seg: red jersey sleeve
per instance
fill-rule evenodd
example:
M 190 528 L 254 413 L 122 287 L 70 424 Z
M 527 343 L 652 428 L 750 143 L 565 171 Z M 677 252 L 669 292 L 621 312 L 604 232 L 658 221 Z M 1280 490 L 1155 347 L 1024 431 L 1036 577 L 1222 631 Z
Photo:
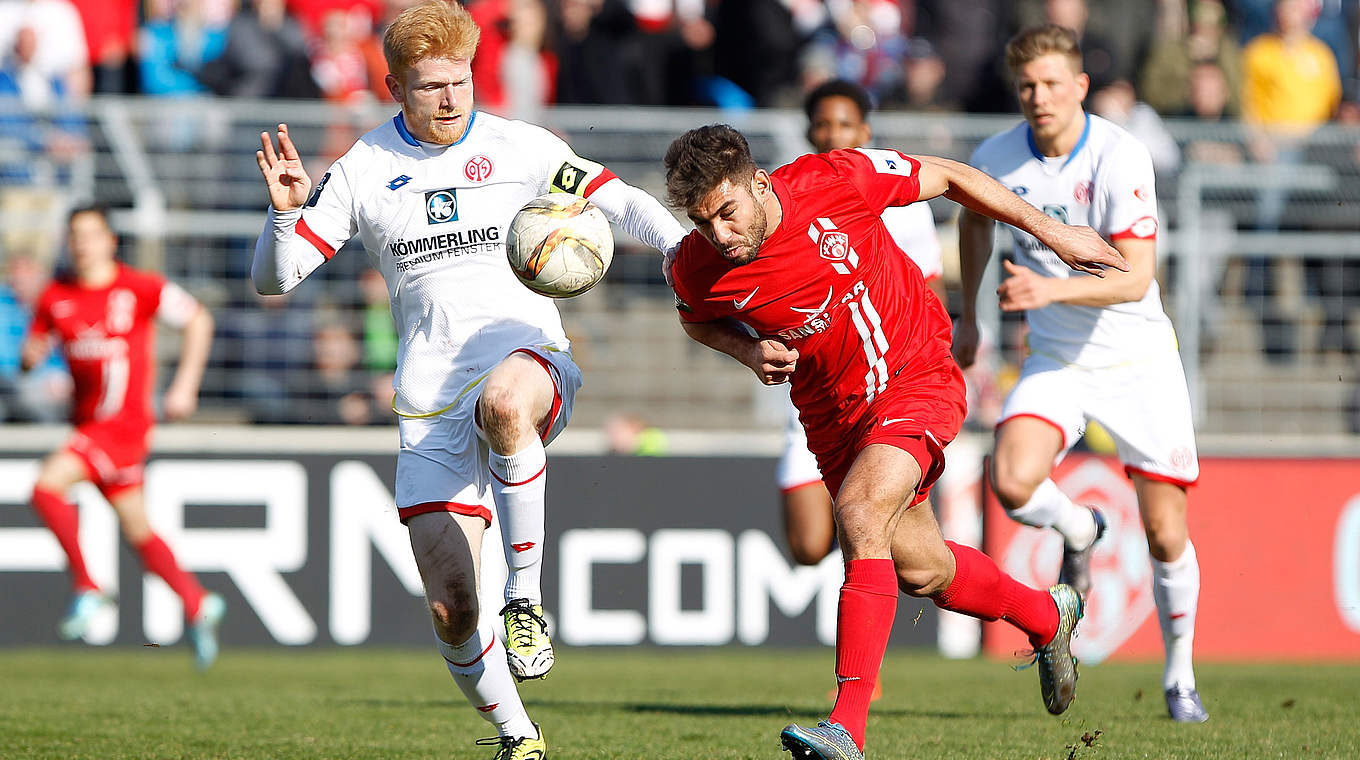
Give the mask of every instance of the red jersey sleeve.
M 682 239 L 672 269 L 672 285 L 675 295 L 675 304 L 681 320 L 685 322 L 698 323 L 716 320 L 720 316 L 711 310 L 703 299 L 696 284 L 698 277 L 698 260 L 702 253 L 701 246 L 707 246 L 707 242 L 696 232 L 691 232 Z
M 54 289 L 49 285 L 43 292 L 34 306 L 32 317 L 28 330 L 28 336 L 43 336 L 53 331 L 55 326 L 53 320 L 51 308 L 54 298 Z
M 919 161 L 893 149 L 856 148 L 834 151 L 826 156 L 838 173 L 847 179 L 860 193 L 870 207 L 878 213 L 889 207 L 904 206 L 917 201 L 920 196 Z

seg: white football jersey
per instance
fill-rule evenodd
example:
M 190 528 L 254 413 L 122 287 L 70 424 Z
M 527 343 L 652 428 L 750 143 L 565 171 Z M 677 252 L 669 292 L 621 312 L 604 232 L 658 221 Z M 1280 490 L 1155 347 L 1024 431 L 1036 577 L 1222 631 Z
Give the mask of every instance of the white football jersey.
M 414 414 L 434 412 L 453 403 L 462 391 L 516 349 L 533 345 L 566 351 L 569 347 L 555 303 L 520 284 L 508 265 L 503 240 L 512 217 L 528 200 L 548 192 L 565 192 L 587 197 L 616 177 L 604 166 L 578 157 L 565 142 L 541 127 L 474 111 L 464 136 L 451 146 L 424 145 L 410 135 L 400 114 L 364 136 L 319 179 L 302 212 L 274 213 L 273 249 L 257 247 L 256 268 L 271 269 L 264 261 L 277 254 L 276 271 L 256 272 L 257 283 L 272 276 L 283 291 L 293 286 L 357 234 L 386 281 L 400 342 L 395 381 L 399 411 Z M 634 192 L 651 203 L 640 215 L 670 226 L 659 240 L 678 239 L 684 233 L 671 215 L 639 190 Z M 624 223 L 634 235 L 639 225 Z
M 894 241 L 921 270 L 926 280 L 942 275 L 942 255 L 933 215 L 927 202 L 917 202 L 906 206 L 886 208 L 881 215 L 881 219 Z
M 1089 226 L 1109 242 L 1128 238 L 1155 239 L 1158 229 L 1154 174 L 1148 149 L 1128 132 L 1100 117 L 1087 115 L 1085 131 L 1073 151 L 1065 157 L 1042 157 L 1026 122 L 988 139 L 976 148 L 969 163 L 995 178 L 1038 209 L 1067 224 Z M 1094 367 L 1114 365 L 1146 353 L 1174 350 L 1174 331 L 1163 309 L 1155 276 L 1141 300 L 1100 307 L 1056 303 L 1027 312 L 1030 349 L 1068 363 Z M 1053 252 L 1028 233 L 1012 228 L 1016 262 L 1047 277 L 1066 278 L 1092 276 L 1070 269 Z

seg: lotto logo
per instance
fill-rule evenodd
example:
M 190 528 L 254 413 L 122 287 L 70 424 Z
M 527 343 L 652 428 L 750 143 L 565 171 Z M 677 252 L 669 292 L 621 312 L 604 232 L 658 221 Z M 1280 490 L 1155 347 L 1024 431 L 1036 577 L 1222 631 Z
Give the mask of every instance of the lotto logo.
M 466 162 L 464 169 L 464 175 L 469 181 L 476 182 L 483 182 L 491 176 L 493 169 L 493 165 L 490 159 L 484 155 L 479 154 L 473 157 Z

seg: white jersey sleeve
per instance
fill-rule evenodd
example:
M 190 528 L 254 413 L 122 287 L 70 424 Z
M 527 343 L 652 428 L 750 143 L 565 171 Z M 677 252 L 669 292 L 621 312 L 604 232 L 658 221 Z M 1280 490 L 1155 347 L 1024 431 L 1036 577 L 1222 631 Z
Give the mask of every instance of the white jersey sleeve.
M 587 198 L 599 206 L 609 220 L 643 243 L 664 253 L 673 250 L 684 236 L 685 230 L 666 208 L 648 193 L 624 182 L 603 165 L 578 156 L 564 141 L 545 131 L 550 192 L 565 192 Z
M 1155 239 L 1158 231 L 1154 169 L 1149 151 L 1142 143 L 1132 138 L 1125 138 L 1106 160 L 1107 166 L 1102 166 L 1092 203 L 1092 215 L 1101 225 L 1095 230 L 1108 240 L 1115 241 L 1122 239 Z
M 252 264 L 252 279 L 261 294 L 278 294 L 288 292 L 335 254 L 358 230 L 353 201 L 353 189 L 346 170 L 347 154 L 333 164 L 315 185 L 309 198 L 301 209 L 283 212 L 270 208 L 265 230 L 258 239 Z
M 197 314 L 201 307 L 198 301 L 190 294 L 177 284 L 168 281 L 162 286 L 155 318 L 161 323 L 177 329 L 182 329 Z

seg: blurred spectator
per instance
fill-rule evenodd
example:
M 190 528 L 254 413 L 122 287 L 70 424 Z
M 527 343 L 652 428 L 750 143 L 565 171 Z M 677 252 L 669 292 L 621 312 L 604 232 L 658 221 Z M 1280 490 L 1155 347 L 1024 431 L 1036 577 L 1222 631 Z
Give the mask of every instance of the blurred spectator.
M 212 363 L 228 376 L 223 385 L 232 391 L 232 400 L 238 400 L 248 420 L 255 423 L 280 424 L 292 418 L 292 410 L 289 389 L 301 383 L 294 376 L 306 374 L 310 366 L 313 314 L 312 307 L 295 302 L 295 296 L 259 296 L 252 293 L 251 300 L 223 311 L 218 323 L 214 349 L 219 355 Z
M 0 50 L 12 50 L 20 28 L 31 28 L 37 36 L 32 64 L 36 72 L 46 78 L 62 79 L 64 92 L 73 99 L 82 100 L 91 92 L 92 80 L 83 23 L 75 6 L 68 0 L 0 0 Z
M 1123 79 L 1114 81 L 1091 96 L 1091 111 L 1096 114 L 1126 129 L 1148 148 L 1156 173 L 1173 173 L 1180 165 L 1180 151 L 1175 141 L 1154 109 L 1146 103 L 1139 101 L 1132 85 Z
M 204 83 L 218 95 L 261 98 L 311 98 L 320 96 L 320 92 L 312 76 L 305 35 L 301 25 L 287 13 L 284 0 L 247 0 L 231 20 L 225 32 L 225 45 L 221 53 L 203 66 L 200 76 Z
M 1011 11 L 1011 3 L 998 0 L 915 0 L 902 6 L 907 14 L 903 27 L 913 39 L 908 48 L 909 56 L 916 38 L 929 40 L 944 69 L 944 80 L 939 86 L 935 102 L 947 110 L 1008 111 L 1015 107 L 1000 60 L 1000 54 Z
M 1083 55 L 1084 71 L 1090 78 L 1090 92 L 1097 92 L 1120 78 L 1126 78 L 1129 61 L 1125 60 L 1112 40 L 1089 29 L 1090 11 L 1086 0 L 1045 0 L 1045 16 L 1047 21 L 1073 30 L 1079 38 Z
M 625 62 L 637 58 L 639 44 L 636 25 L 631 14 L 621 0 L 561 0 L 559 11 L 563 38 L 559 46 L 560 65 L 557 84 L 558 101 L 563 103 L 628 104 L 633 102 L 634 88 L 629 85 Z
M 1179 115 L 1207 123 L 1229 124 L 1233 119 L 1229 109 L 1232 95 L 1226 74 L 1216 62 L 1206 60 L 1193 64 L 1189 77 L 1189 100 L 1187 109 Z M 1188 161 L 1199 163 L 1224 164 L 1240 164 L 1244 157 L 1239 143 L 1232 139 L 1210 139 L 1198 138 L 1189 142 L 1185 149 L 1185 154 Z
M 199 73 L 205 63 L 217 58 L 224 50 L 227 40 L 226 27 L 218 21 L 203 15 L 203 0 L 146 0 L 144 20 L 138 34 L 138 67 L 141 91 L 149 95 L 179 97 L 209 92 L 209 88 L 200 81 Z
M 131 73 L 131 56 L 134 48 L 139 4 L 136 0 L 70 0 L 78 11 L 83 24 L 88 60 L 92 70 L 93 92 L 119 94 L 137 91 Z
M 908 41 L 903 32 L 902 7 L 894 0 L 827 0 L 828 22 L 812 36 L 803 53 L 805 65 L 810 61 L 828 70 L 829 78 L 848 80 L 860 85 L 870 92 L 877 102 L 899 102 L 905 99 L 906 83 L 903 62 L 908 52 Z M 804 87 L 813 83 L 804 75 Z
M 359 288 L 362 300 L 363 339 L 362 343 L 363 365 L 367 370 L 388 371 L 395 369 L 399 342 L 390 307 L 389 293 L 383 275 L 376 269 L 368 268 L 359 274 Z
M 337 10 L 345 12 L 358 24 L 371 29 L 385 13 L 390 18 L 406 7 L 417 4 L 420 0 L 349 0 L 286 0 L 288 15 L 299 22 L 305 34 L 310 38 L 320 36 L 325 23 L 325 17 L 330 13 Z M 394 11 L 389 7 L 394 5 L 401 5 Z
M 41 36 L 32 26 L 22 26 L 11 39 L 12 47 L 0 60 L 0 240 L 4 250 L 21 251 L 49 262 L 57 248 L 57 233 L 65 199 L 57 186 L 68 180 L 72 162 L 88 154 L 89 146 L 83 113 L 67 90 L 67 78 L 51 74 L 36 64 Z
M 641 456 L 664 456 L 668 450 L 668 440 L 664 432 L 658 428 L 649 424 L 639 415 L 632 413 L 617 413 L 608 417 L 602 424 L 610 454 Z
M 360 345 L 348 328 L 330 320 L 340 315 L 322 315 L 311 342 L 312 352 L 312 371 L 294 375 L 291 390 L 290 413 L 285 421 L 299 424 L 366 425 L 379 421 L 368 377 L 359 369 Z
M 1189 107 L 1191 95 L 1191 71 L 1200 62 L 1214 62 L 1226 79 L 1227 112 L 1234 114 L 1239 110 L 1242 78 L 1241 51 L 1235 39 L 1227 31 L 1225 10 L 1220 0 L 1196 0 L 1187 15 L 1185 7 L 1186 0 L 1160 0 L 1159 33 L 1150 51 L 1139 80 L 1139 90 L 1145 101 L 1163 115 L 1174 115 L 1185 111 Z
M 786 0 L 749 0 L 735 2 L 729 1 L 718 3 L 713 13 L 715 74 L 739 87 L 760 107 L 799 102 L 797 59 L 802 40 L 794 25 L 794 16 Z
M 935 47 L 925 38 L 914 38 L 908 41 L 904 63 L 904 98 L 902 103 L 907 109 L 920 111 L 925 110 L 935 111 L 950 110 L 952 107 L 942 90 L 947 74 L 945 62 L 936 51 Z
M 370 101 L 372 90 L 363 44 L 371 33 L 371 26 L 365 25 L 345 10 L 333 9 L 323 16 L 321 31 L 311 58 L 311 74 L 323 97 L 336 103 L 355 104 Z
M 1243 99 L 1243 116 L 1252 132 L 1248 145 L 1255 161 L 1289 167 L 1301 162 L 1305 138 L 1335 114 L 1341 97 L 1341 81 L 1331 49 L 1310 33 L 1313 19 L 1313 0 L 1275 0 L 1276 31 L 1251 40 L 1244 52 L 1245 81 Z M 1261 323 L 1263 349 L 1271 361 L 1288 361 L 1295 352 L 1295 326 L 1278 303 L 1275 260 L 1258 257 L 1247 260 L 1244 296 Z M 1325 320 L 1322 347 L 1350 351 L 1352 347 L 1345 332 L 1345 306 L 1340 296 L 1330 297 L 1331 288 L 1340 288 L 1347 277 L 1323 277 Z M 1258 197 L 1256 225 L 1259 230 L 1272 231 L 1279 229 L 1288 199 L 1288 189 L 1268 182 Z
M 72 385 L 59 352 L 51 352 L 43 364 L 25 373 L 20 372 L 21 347 L 32 316 L 32 308 L 49 281 L 48 269 L 33 255 L 13 253 L 5 261 L 5 279 L 0 284 L 0 422 L 61 422 L 65 417 Z
M 467 6 L 482 30 L 473 77 L 478 106 L 514 119 L 537 120 L 546 104 L 552 102 L 557 74 L 557 59 L 547 46 L 547 9 L 542 0 L 474 0 Z
M 1312 34 L 1326 44 L 1332 52 L 1342 76 L 1345 97 L 1351 101 L 1357 98 L 1356 83 L 1357 71 L 1356 66 L 1357 26 L 1360 22 L 1360 3 L 1355 0 L 1307 0 L 1302 10 L 1312 22 Z M 1240 37 L 1244 43 L 1275 30 L 1276 10 L 1274 0 L 1231 0 Z

